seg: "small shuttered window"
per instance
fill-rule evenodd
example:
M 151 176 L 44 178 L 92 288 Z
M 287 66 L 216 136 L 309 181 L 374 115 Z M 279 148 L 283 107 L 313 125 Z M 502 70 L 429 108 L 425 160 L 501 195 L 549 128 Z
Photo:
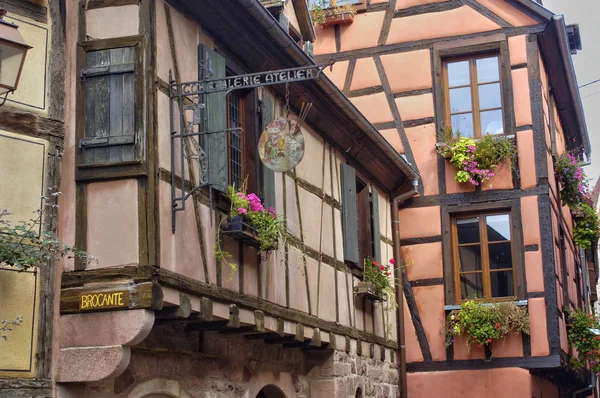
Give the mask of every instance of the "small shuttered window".
M 126 47 L 92 51 L 88 51 L 85 56 L 86 66 L 81 72 L 82 86 L 84 94 L 84 104 L 85 120 L 84 135 L 79 140 L 79 147 L 82 153 L 80 165 L 98 165 L 112 163 L 130 162 L 136 160 L 136 145 L 139 139 L 137 134 L 136 117 L 136 47 Z
M 342 209 L 342 217 L 344 257 L 344 261 L 352 263 L 357 265 L 360 264 L 359 253 L 358 226 L 357 200 L 356 183 L 356 173 L 353 168 L 345 164 L 341 164 Z

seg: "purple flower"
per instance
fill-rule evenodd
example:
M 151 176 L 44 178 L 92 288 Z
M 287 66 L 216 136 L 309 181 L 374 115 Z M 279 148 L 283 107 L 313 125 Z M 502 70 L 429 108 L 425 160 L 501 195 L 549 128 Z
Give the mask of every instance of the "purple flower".
M 267 207 L 266 210 L 266 212 L 272 216 L 274 218 L 278 217 L 277 216 L 275 209 L 272 207 Z
M 247 198 L 251 203 L 256 203 L 260 204 L 261 202 L 260 198 L 258 196 L 253 193 L 252 193 L 248 195 Z

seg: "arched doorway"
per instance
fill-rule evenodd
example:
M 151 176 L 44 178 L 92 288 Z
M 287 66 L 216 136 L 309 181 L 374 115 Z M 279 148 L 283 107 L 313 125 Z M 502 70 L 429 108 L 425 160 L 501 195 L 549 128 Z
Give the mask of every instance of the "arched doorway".
M 267 385 L 257 394 L 256 398 L 286 398 L 286 397 L 282 390 L 277 387 L 273 385 Z
M 358 387 L 356 391 L 355 398 L 363 398 L 363 396 L 362 391 L 360 387 Z

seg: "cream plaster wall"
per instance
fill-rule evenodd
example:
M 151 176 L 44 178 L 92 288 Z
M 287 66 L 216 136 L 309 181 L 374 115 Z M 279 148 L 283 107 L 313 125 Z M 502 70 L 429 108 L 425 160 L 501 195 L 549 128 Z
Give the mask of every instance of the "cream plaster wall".
M 40 198 L 46 194 L 46 180 L 48 141 L 19 134 L 15 134 L 0 130 L 0 187 L 0 209 L 5 209 L 13 214 L 4 218 L 15 223 L 19 221 L 28 221 L 32 219 L 37 219 L 36 211 L 41 210 L 42 202 Z
M 15 320 L 18 316 L 22 316 L 22 325 L 9 327 L 13 330 L 1 332 L 0 336 L 5 336 L 6 340 L 0 337 L 0 376 L 9 377 L 32 377 L 35 373 L 35 354 L 37 346 L 38 324 L 38 312 L 37 308 L 39 297 L 39 271 L 35 269 L 26 271 L 19 271 L 10 267 L 0 267 L 0 319 L 10 321 Z
M 130 36 L 139 34 L 139 5 L 123 5 L 125 6 L 97 8 L 86 11 L 86 34 L 91 39 L 101 39 Z

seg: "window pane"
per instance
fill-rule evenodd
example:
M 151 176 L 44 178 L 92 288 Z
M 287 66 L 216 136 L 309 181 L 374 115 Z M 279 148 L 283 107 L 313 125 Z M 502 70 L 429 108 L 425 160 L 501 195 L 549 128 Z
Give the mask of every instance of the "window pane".
M 501 269 L 512 268 L 511 242 L 507 242 L 505 243 L 501 243 L 491 244 L 488 246 L 489 250 L 490 269 Z
M 481 130 L 483 135 L 488 134 L 503 134 L 503 121 L 502 110 L 496 110 L 492 111 L 480 112 L 481 124 Z
M 482 269 L 481 262 L 481 249 L 480 245 L 475 245 L 471 246 L 465 246 L 459 247 L 460 272 L 465 272 L 478 271 Z
M 465 300 L 484 297 L 483 291 L 482 274 L 480 273 L 476 273 L 472 274 L 466 274 L 460 275 L 460 279 L 461 299 Z
M 458 242 L 459 244 L 478 243 L 480 242 L 479 217 L 469 218 L 457 219 Z
M 449 89 L 450 97 L 450 113 L 468 112 L 472 110 L 471 89 L 470 87 L 464 87 L 466 88 Z
M 463 61 L 459 62 L 448 63 L 447 66 L 448 73 L 448 79 L 449 87 L 454 87 L 459 86 L 470 85 L 469 61 Z
M 510 218 L 508 214 L 502 214 L 500 215 L 486 216 L 486 220 L 488 237 L 488 241 L 492 242 L 497 241 L 503 241 L 511 239 L 510 225 Z
M 452 115 L 451 118 L 453 132 L 456 133 L 460 132 L 461 136 L 466 137 L 474 137 L 473 122 L 473 118 L 471 113 L 467 113 L 469 114 Z
M 499 81 L 499 68 L 498 57 L 489 57 L 491 58 L 476 59 L 477 74 L 478 82 L 481 83 Z
M 480 109 L 484 109 L 501 108 L 502 104 L 500 88 L 500 83 L 494 83 L 490 84 L 481 85 L 478 87 L 479 95 Z
M 492 297 L 509 297 L 514 296 L 514 292 L 513 271 L 500 271 L 498 272 L 491 272 L 490 275 L 491 288 L 492 292 Z

